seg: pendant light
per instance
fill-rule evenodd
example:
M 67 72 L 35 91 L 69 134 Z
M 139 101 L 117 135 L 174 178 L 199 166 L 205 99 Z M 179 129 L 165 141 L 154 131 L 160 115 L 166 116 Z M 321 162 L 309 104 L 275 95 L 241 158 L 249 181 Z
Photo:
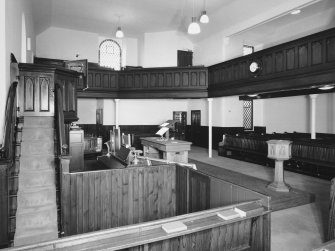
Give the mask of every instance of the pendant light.
M 195 0 L 193 0 L 193 15 L 191 20 L 192 20 L 191 24 L 188 27 L 188 33 L 191 34 L 196 34 L 200 33 L 200 26 L 197 21 L 197 18 L 195 16 Z
M 118 38 L 123 38 L 124 36 L 124 34 L 121 28 L 120 21 L 120 16 L 118 16 L 118 25 L 117 30 L 115 36 Z
M 204 9 L 201 13 L 200 20 L 199 18 L 200 23 L 207 24 L 205 23 L 209 23 L 209 18 L 206 12 L 206 0 L 204 0 Z

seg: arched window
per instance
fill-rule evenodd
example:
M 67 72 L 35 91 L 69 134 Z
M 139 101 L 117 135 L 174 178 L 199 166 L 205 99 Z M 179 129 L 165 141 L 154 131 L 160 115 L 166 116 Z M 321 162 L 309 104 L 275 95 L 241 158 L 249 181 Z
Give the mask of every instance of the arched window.
M 122 53 L 120 45 L 115 41 L 111 39 L 107 39 L 103 41 L 102 41 L 99 47 L 99 65 L 105 67 L 113 68 L 115 70 L 120 70 L 121 68 L 121 53 Z

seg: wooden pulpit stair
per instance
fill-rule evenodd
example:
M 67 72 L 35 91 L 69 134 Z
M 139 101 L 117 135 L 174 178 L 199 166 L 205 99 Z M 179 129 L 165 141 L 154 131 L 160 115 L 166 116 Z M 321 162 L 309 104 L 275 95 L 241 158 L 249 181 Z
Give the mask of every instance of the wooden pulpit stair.
M 57 217 L 56 192 L 55 176 L 54 129 L 54 117 L 46 117 L 38 116 L 32 117 L 25 116 L 22 128 L 22 135 L 20 159 L 19 187 L 17 197 L 16 230 L 14 238 L 14 246 L 26 245 L 49 240 L 54 240 L 58 238 Z

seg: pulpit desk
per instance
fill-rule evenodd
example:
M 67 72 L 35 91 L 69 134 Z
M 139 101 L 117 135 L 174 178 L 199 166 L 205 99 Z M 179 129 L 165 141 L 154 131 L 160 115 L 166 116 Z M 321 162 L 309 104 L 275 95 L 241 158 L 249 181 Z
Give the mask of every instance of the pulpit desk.
M 141 138 L 141 143 L 143 146 L 143 152 L 145 156 L 153 158 L 157 158 L 164 159 L 176 162 L 188 163 L 188 151 L 190 151 L 192 142 L 177 140 L 163 140 L 157 137 L 147 137 L 145 138 Z

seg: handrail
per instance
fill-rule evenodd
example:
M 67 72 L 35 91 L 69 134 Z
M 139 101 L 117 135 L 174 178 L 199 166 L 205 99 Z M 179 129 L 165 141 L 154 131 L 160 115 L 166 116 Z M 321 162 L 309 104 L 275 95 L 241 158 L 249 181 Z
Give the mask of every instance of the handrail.
M 17 67 L 17 63 L 15 58 L 12 54 L 11 68 L 16 68 L 10 71 L 12 74 L 11 79 L 12 83 L 9 89 L 6 104 L 5 113 L 5 117 L 3 131 L 3 144 L 0 148 L 0 160 L 9 161 L 14 159 L 15 153 L 15 131 L 17 115 L 17 97 L 16 93 L 18 82 Z
M 60 86 L 56 84 L 55 86 L 56 98 L 56 105 L 55 103 L 56 110 L 56 123 L 57 143 L 57 150 L 58 156 L 65 155 L 67 155 L 68 146 L 66 142 L 67 142 L 66 137 L 64 120 L 64 116 L 63 101 L 62 94 Z
M 138 159 L 143 159 L 147 161 L 148 165 L 151 165 L 151 161 L 162 162 L 162 163 L 171 164 L 175 164 L 186 167 L 196 170 L 197 170 L 196 165 L 196 164 L 189 163 L 177 162 L 164 159 L 153 158 L 149 157 L 141 156 L 137 156 Z

